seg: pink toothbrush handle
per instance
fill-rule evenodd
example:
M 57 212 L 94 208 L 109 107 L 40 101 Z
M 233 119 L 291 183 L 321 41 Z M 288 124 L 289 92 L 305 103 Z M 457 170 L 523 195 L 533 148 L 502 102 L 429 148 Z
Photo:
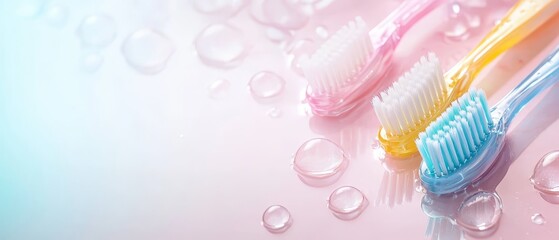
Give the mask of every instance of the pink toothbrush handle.
M 388 16 L 371 31 L 371 36 L 373 39 L 373 43 L 378 46 L 385 45 L 388 41 L 392 41 L 392 47 L 396 47 L 403 36 L 413 25 L 428 14 L 442 3 L 445 2 L 442 0 L 406 0 L 401 4 Z

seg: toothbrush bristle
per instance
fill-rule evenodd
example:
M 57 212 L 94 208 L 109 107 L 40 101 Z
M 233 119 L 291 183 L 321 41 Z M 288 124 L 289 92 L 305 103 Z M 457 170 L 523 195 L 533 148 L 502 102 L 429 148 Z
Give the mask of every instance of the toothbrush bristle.
M 439 177 L 451 174 L 471 159 L 478 149 L 483 145 L 489 134 L 493 122 L 488 109 L 489 109 L 485 95 L 482 90 L 471 90 L 450 105 L 451 106 L 435 121 L 430 124 L 425 131 L 419 134 L 416 144 L 430 174 Z
M 367 62 L 369 57 L 373 51 L 372 43 L 368 33 L 368 27 L 362 18 L 358 16 L 340 29 L 321 45 L 317 51 L 309 57 L 302 60 L 301 64 L 303 72 L 312 89 L 322 93 L 333 93 L 350 83 L 353 76 L 360 71 Z
M 414 129 L 418 124 L 431 116 L 436 108 L 438 103 L 444 100 L 447 94 L 447 88 L 442 70 L 440 66 L 440 61 L 434 53 L 430 53 L 426 56 L 423 56 L 409 71 L 405 73 L 389 88 L 378 96 L 373 98 L 372 104 L 379 120 L 388 135 L 402 135 Z

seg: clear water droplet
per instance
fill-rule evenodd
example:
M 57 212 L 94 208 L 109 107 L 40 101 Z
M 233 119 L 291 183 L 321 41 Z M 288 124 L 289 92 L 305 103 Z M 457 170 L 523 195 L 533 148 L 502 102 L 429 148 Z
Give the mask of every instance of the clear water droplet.
M 268 98 L 276 96 L 281 93 L 284 87 L 285 83 L 284 79 L 275 73 L 267 71 L 263 71 L 255 74 L 250 80 L 248 85 L 250 91 L 252 95 L 258 98 Z
M 292 3 L 288 1 L 282 0 L 254 0 L 251 5 L 251 15 L 254 20 L 263 24 L 276 27 L 282 29 L 299 29 L 303 27 L 307 24 L 309 20 L 309 16 L 302 11 L 298 8 Z
M 328 38 L 329 34 L 327 29 L 326 27 L 321 25 L 321 26 L 316 27 L 315 32 L 319 37 L 324 39 Z
M 131 66 L 140 72 L 146 74 L 154 74 L 158 73 L 164 69 L 170 57 L 174 51 L 174 47 L 172 43 L 164 34 L 149 28 L 143 28 L 134 32 L 125 39 L 122 48 L 122 52 L 129 65 Z
M 457 2 L 454 2 L 449 5 L 449 16 L 447 25 L 443 33 L 446 39 L 452 41 L 463 41 L 467 39 L 471 36 L 473 30 L 479 28 L 481 25 L 481 17 L 477 13 L 477 11 L 467 8 L 461 3 Z
M 233 15 L 236 13 L 246 5 L 248 1 L 246 0 L 193 0 L 192 2 L 195 10 L 201 13 L 206 14 L 231 15 Z
M 81 63 L 81 67 L 84 72 L 92 73 L 97 71 L 101 66 L 104 61 L 104 60 L 103 56 L 98 53 L 87 53 L 82 56 Z
M 543 199 L 551 203 L 555 204 L 559 204 L 559 151 L 552 151 L 539 160 L 535 166 L 530 181 L 536 190 L 538 190 Z
M 115 39 L 116 35 L 116 25 L 114 20 L 110 17 L 102 14 L 86 16 L 81 22 L 77 30 L 77 33 L 80 38 L 82 43 L 84 46 L 99 47 L 104 47 L 108 45 Z
M 542 214 L 538 213 L 534 214 L 531 218 L 532 223 L 539 225 L 543 225 L 547 222 L 546 221 Z
M 265 31 L 266 31 L 266 35 L 268 38 L 270 40 L 274 42 L 284 42 L 288 40 L 292 37 L 292 34 L 288 31 L 280 29 L 273 27 L 267 27 Z
M 314 138 L 316 139 L 311 139 L 302 144 L 297 151 L 294 158 L 293 167 L 302 181 L 308 185 L 316 187 L 320 187 L 330 185 L 337 181 L 344 171 L 348 164 L 348 159 L 343 149 L 333 142 L 327 139 L 321 138 Z
M 209 93 L 209 96 L 214 99 L 221 99 L 225 98 L 228 94 L 230 87 L 230 82 L 225 79 L 219 79 L 209 85 L 208 89 Z
M 270 109 L 269 109 L 267 113 L 268 116 L 272 118 L 277 118 L 281 117 L 282 113 L 283 112 L 279 109 L 275 107 L 274 107 Z
M 368 205 L 368 200 L 362 192 L 356 188 L 351 186 L 344 186 L 334 190 L 331 194 L 328 200 L 328 207 L 334 215 L 338 218 L 342 220 L 351 220 L 356 218 L 365 210 Z
M 35 17 L 39 16 L 42 12 L 44 8 L 45 2 L 45 0 L 18 0 L 17 3 L 17 11 L 16 9 L 17 15 L 18 15 L 22 17 Z
M 50 5 L 46 11 L 45 15 L 47 23 L 48 23 L 53 26 L 58 27 L 63 26 L 66 22 L 68 18 L 68 10 L 65 6 L 59 5 Z
M 458 211 L 457 221 L 459 225 L 471 231 L 485 231 L 491 229 L 496 226 L 500 219 L 502 212 L 502 202 L 499 196 L 495 193 L 480 191 L 464 199 Z
M 274 233 L 282 233 L 286 231 L 292 224 L 292 220 L 291 215 L 288 210 L 284 207 L 280 205 L 273 205 L 268 207 L 263 214 L 262 219 L 262 224 L 269 232 Z
M 197 37 L 194 43 L 199 57 L 206 64 L 216 67 L 234 67 L 240 64 L 248 52 L 248 44 L 242 32 L 238 29 L 226 24 L 212 24 L 203 30 Z

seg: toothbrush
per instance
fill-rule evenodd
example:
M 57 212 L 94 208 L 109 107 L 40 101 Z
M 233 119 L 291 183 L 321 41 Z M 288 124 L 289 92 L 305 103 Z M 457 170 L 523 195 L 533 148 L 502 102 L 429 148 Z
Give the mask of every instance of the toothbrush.
M 472 82 L 482 69 L 503 52 L 515 45 L 555 14 L 559 8 L 559 1 L 553 0 L 519 0 L 507 14 L 473 50 L 443 76 L 439 61 L 434 53 L 422 58 L 411 70 L 406 73 L 387 90 L 372 100 L 372 104 L 382 127 L 379 131 L 378 138 L 381 144 L 387 153 L 396 157 L 408 157 L 418 152 L 417 148 L 414 142 L 418 135 L 448 107 L 450 103 L 466 92 Z
M 434 122 L 429 125 L 425 132 L 420 133 L 416 143 L 423 160 L 420 170 L 420 178 L 425 189 L 435 194 L 443 194 L 455 192 L 463 189 L 468 185 L 484 176 L 495 162 L 495 160 L 503 147 L 506 132 L 512 120 L 523 107 L 527 103 L 538 94 L 555 83 L 559 80 L 559 48 L 549 56 L 525 79 L 492 108 L 489 110 L 484 93 L 480 90 L 471 90 L 456 101 Z
M 359 104 L 361 99 L 377 87 L 380 79 L 385 75 L 391 62 L 393 52 L 406 32 L 417 22 L 443 2 L 442 0 L 417 0 L 413 1 L 405 1 L 385 19 L 370 31 L 363 19 L 358 16 L 335 33 L 310 56 L 301 58 L 301 66 L 308 83 L 306 95 L 309 104 L 314 114 L 318 116 L 339 116 L 349 111 Z

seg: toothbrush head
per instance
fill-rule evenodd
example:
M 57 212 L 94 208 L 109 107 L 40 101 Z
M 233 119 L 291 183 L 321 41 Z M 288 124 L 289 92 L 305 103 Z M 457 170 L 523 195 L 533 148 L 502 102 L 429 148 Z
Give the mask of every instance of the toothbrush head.
M 436 194 L 443 194 L 455 192 L 464 188 L 484 175 L 493 164 L 504 143 L 504 132 L 501 121 L 496 117 L 491 116 L 484 93 L 480 90 L 471 90 L 452 103 L 450 107 L 435 121 L 430 124 L 425 131 L 419 134 L 416 144 L 423 159 L 420 172 L 420 178 L 425 188 L 429 191 Z
M 340 29 L 325 42 L 311 55 L 302 58 L 301 64 L 304 75 L 308 81 L 307 96 L 308 101 L 312 108 L 314 114 L 321 116 L 338 116 L 348 111 L 359 103 L 358 99 L 362 96 L 370 93 L 372 87 L 376 85 L 376 80 L 387 72 L 387 66 L 392 55 L 391 51 L 384 50 L 380 51 L 374 46 L 370 36 L 368 27 L 362 18 L 358 16 Z M 386 49 L 393 49 L 388 45 Z
M 440 61 L 434 53 L 430 53 L 426 56 L 423 56 L 409 71 L 405 73 L 390 87 L 372 100 L 372 104 L 378 118 L 382 126 L 378 137 L 386 152 L 395 157 L 408 157 L 416 153 L 417 149 L 414 142 L 418 134 L 445 109 L 452 93 L 446 82 L 440 65 Z

